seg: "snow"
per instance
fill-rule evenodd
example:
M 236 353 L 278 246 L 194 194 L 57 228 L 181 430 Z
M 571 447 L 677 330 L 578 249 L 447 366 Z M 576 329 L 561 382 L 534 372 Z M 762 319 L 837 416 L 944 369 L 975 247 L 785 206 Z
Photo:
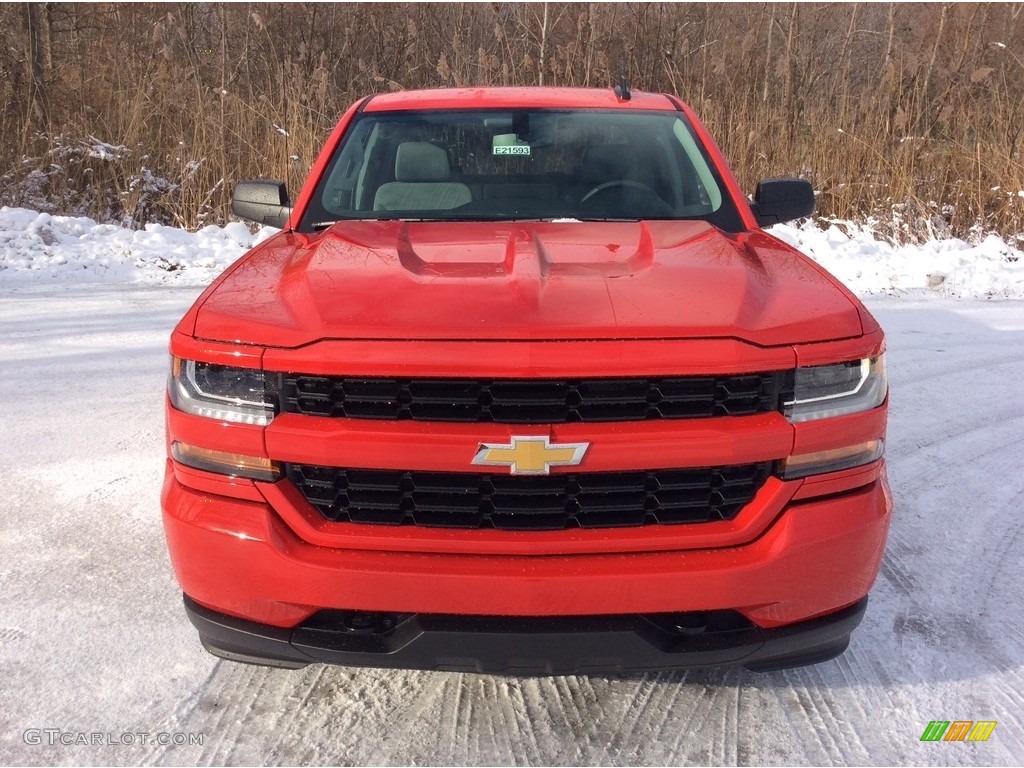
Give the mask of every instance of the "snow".
M 98 159 L 109 162 L 119 161 L 131 152 L 127 147 L 120 145 L 113 145 L 102 141 L 90 135 L 91 144 L 86 144 L 87 155 L 92 158 Z
M 779 224 L 770 230 L 772 234 L 812 257 L 860 296 L 884 295 L 905 296 L 934 295 L 959 298 L 1024 298 L 1024 252 L 993 234 L 986 235 L 976 244 L 957 239 L 931 240 L 921 244 L 896 245 L 877 238 L 870 229 L 847 222 L 835 222 L 823 230 L 809 223 L 801 227 Z
M 19 208 L 1 207 L 0 212 L 0 284 L 44 283 L 54 284 L 83 282 L 200 285 L 208 283 L 247 250 L 276 232 L 274 228 L 264 228 L 256 235 L 251 234 L 244 223 L 234 222 L 221 227 L 211 225 L 194 232 L 149 222 L 141 231 L 108 224 L 99 224 L 86 217 L 58 216 Z
M 194 233 L 153 223 L 135 231 L 78 217 L 56 216 L 24 209 L 4 207 L 0 209 L 0 279 L 4 284 L 87 282 L 150 284 L 204 285 L 255 244 L 278 231 L 267 227 L 254 236 L 243 223 L 206 227 Z M 807 221 L 802 226 L 778 225 L 770 230 L 773 235 L 809 254 L 860 296 L 887 295 L 915 297 L 996 298 L 1024 298 L 1024 251 L 989 233 L 975 244 L 954 238 L 900 246 L 878 239 L 870 229 L 847 222 L 833 222 L 824 230 Z
M 761 675 L 737 669 L 621 676 L 526 678 L 313 666 L 294 673 L 222 662 L 202 651 L 184 614 L 164 543 L 158 503 L 164 461 L 163 408 L 168 333 L 206 281 L 258 239 L 238 224 L 192 234 L 161 226 L 134 232 L 79 219 L 2 208 L 0 219 L 0 588 L 0 764 L 819 764 L 1012 765 L 1024 762 L 1024 606 L 1021 599 L 1024 466 L 1024 303 L 978 299 L 1021 297 L 1019 262 L 1002 260 L 1020 253 L 1000 242 L 932 243 L 902 249 L 843 230 L 775 229 L 776 234 L 799 241 L 859 292 L 887 331 L 892 394 L 887 454 L 896 508 L 885 561 L 865 618 L 846 654 L 822 665 Z M 923 743 L 918 740 L 930 720 L 998 720 L 998 727 L 985 743 Z M 109 744 L 139 733 L 202 733 L 203 745 Z M 105 743 L 32 744 L 28 728 L 103 735 Z M 939 287 L 929 287 L 928 275 L 946 275 Z

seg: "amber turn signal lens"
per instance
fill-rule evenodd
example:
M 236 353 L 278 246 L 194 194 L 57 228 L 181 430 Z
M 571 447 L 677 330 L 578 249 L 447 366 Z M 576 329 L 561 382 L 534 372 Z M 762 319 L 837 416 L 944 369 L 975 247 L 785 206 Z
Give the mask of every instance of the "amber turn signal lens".
M 279 465 L 270 459 L 203 448 L 180 442 L 173 442 L 171 452 L 175 460 L 189 467 L 225 475 L 272 482 L 280 478 L 281 474 Z
M 781 462 L 781 477 L 786 480 L 796 479 L 813 475 L 853 468 L 873 462 L 882 456 L 884 451 L 884 440 L 878 439 L 839 448 L 792 456 Z

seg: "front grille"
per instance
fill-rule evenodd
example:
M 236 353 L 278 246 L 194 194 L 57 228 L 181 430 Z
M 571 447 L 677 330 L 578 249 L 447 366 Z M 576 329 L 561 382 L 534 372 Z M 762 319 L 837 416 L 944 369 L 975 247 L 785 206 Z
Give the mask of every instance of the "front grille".
M 748 415 L 779 410 L 786 389 L 792 387 L 790 371 L 744 375 L 646 378 L 555 379 L 462 379 L 333 377 L 293 374 L 281 376 L 281 412 L 319 416 L 370 419 L 464 422 L 537 423 L 596 422 Z
M 559 530 L 569 528 L 596 528 L 708 522 L 732 519 L 753 497 L 770 474 L 771 462 L 739 466 L 623 472 L 559 474 L 546 476 L 349 469 L 293 464 L 285 465 L 285 473 L 307 500 L 328 520 L 360 523 L 499 530 Z

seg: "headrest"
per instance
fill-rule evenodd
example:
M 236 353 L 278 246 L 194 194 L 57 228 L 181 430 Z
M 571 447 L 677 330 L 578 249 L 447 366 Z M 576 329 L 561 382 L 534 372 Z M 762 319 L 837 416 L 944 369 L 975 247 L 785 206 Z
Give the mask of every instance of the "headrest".
M 450 169 L 446 150 L 426 142 L 406 142 L 399 145 L 396 156 L 395 173 L 396 180 L 400 182 L 426 182 L 445 181 L 450 177 Z

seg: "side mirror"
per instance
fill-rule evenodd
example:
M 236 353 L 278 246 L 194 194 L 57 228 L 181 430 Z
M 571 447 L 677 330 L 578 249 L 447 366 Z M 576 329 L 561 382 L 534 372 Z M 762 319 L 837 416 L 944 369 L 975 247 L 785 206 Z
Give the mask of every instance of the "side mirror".
M 816 206 L 812 185 L 806 180 L 787 178 L 762 180 L 757 186 L 751 208 L 760 226 L 764 227 L 812 215 Z
M 256 180 L 238 182 L 234 188 L 232 196 L 232 212 L 239 217 L 256 223 L 281 228 L 285 227 L 292 211 L 284 182 Z

